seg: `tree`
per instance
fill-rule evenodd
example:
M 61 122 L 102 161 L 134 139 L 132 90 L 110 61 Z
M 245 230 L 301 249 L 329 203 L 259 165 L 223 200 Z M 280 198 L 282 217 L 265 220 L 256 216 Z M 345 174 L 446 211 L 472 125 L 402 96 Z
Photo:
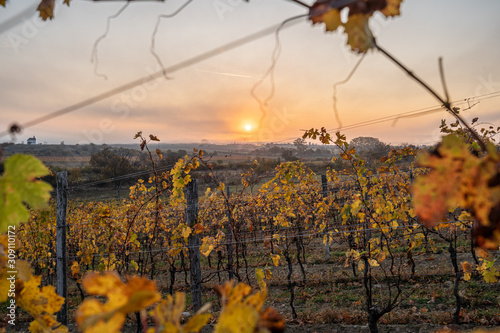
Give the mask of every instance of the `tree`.
M 117 196 L 119 196 L 119 192 L 122 184 L 125 182 L 126 178 L 120 177 L 125 175 L 131 172 L 132 168 L 130 161 L 127 157 L 119 154 L 111 148 L 107 148 L 92 155 L 90 160 L 90 164 L 94 169 L 95 172 L 99 174 L 102 179 L 111 178 L 117 192 Z
M 285 161 L 293 161 L 297 160 L 297 157 L 296 157 L 291 149 L 285 149 L 281 155 Z
M 386 155 L 390 150 L 390 146 L 382 142 L 377 138 L 369 137 L 358 137 L 351 140 L 350 145 L 354 147 L 357 153 L 365 159 L 372 160 L 376 159 L 380 159 L 381 157 Z
M 80 169 L 75 167 L 76 168 L 72 168 L 69 173 L 69 179 L 68 179 L 70 183 L 74 184 L 82 180 L 82 173 Z
M 307 146 L 304 138 L 297 138 L 293 143 L 295 147 L 296 147 L 299 153 L 303 153 L 306 149 L 307 151 Z
M 181 149 L 176 152 L 169 149 L 165 152 L 163 152 L 161 160 L 159 162 L 158 166 L 161 168 L 169 168 L 173 166 L 180 159 L 184 158 L 189 153 L 185 150 Z

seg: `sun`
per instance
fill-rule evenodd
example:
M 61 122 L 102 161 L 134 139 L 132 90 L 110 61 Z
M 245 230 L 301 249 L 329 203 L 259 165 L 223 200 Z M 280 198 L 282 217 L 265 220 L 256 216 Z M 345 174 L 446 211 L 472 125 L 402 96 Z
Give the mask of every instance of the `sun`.
M 248 124 L 244 125 L 245 130 L 248 132 L 250 132 L 252 130 L 252 126 L 251 124 Z

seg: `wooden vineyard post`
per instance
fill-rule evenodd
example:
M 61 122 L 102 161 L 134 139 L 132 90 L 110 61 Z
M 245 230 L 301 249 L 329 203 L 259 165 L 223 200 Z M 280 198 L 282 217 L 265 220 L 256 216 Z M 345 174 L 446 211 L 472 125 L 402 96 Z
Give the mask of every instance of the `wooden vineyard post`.
M 366 237 L 368 244 L 368 248 L 370 252 L 370 244 L 369 242 L 372 237 L 371 228 L 367 223 L 366 228 Z M 369 197 L 368 192 L 371 186 L 370 185 L 370 180 L 371 179 L 367 178 L 367 190 L 364 195 L 364 199 L 366 203 L 367 202 L 369 201 Z M 366 177 L 366 172 L 362 175 L 365 177 Z
M 233 280 L 233 255 L 232 232 L 233 234 L 232 225 L 231 214 L 229 204 L 230 192 L 230 188 L 231 187 L 227 186 L 227 195 L 228 205 L 226 215 L 227 213 L 228 223 L 228 243 L 227 247 L 228 255 L 228 265 L 227 267 L 229 276 L 229 280 Z
M 326 175 L 322 175 L 321 177 L 322 185 L 322 195 L 323 199 L 327 198 L 328 194 L 327 178 Z M 325 261 L 328 261 L 330 258 L 330 250 L 329 243 L 330 241 L 329 234 L 326 234 L 326 239 L 327 241 L 325 245 Z
M 194 312 L 198 311 L 202 305 L 201 280 L 200 253 L 199 246 L 200 248 L 200 241 L 199 236 L 194 232 L 194 227 L 197 222 L 198 214 L 198 179 L 194 179 L 187 184 L 187 189 L 186 198 L 187 202 L 186 215 L 186 224 L 193 230 L 188 239 L 188 243 L 190 263 L 190 274 L 191 292 Z
M 66 243 L 66 227 L 67 205 L 67 172 L 65 171 L 57 173 L 57 222 L 56 229 L 57 227 L 56 242 L 56 256 L 57 262 L 56 266 L 57 272 L 57 294 L 65 299 L 65 301 L 57 315 L 58 321 L 67 327 L 68 322 L 67 309 L 67 266 Z

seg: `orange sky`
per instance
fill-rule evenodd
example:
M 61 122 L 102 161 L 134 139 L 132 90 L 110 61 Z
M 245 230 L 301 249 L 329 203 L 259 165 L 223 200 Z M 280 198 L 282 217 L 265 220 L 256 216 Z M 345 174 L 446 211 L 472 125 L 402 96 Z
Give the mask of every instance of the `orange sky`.
M 281 53 L 275 69 L 274 97 L 266 105 L 267 114 L 262 128 L 255 130 L 262 112 L 250 91 L 270 66 L 276 39 L 271 35 L 169 74 L 170 80 L 161 79 L 114 96 L 71 113 L 28 128 L 16 139 L 18 143 L 35 134 L 39 142 L 56 143 L 133 143 L 132 137 L 138 131 L 156 134 L 164 142 L 200 142 L 203 138 L 213 142 L 252 141 L 292 142 L 305 129 L 324 126 L 332 130 L 339 127 L 332 109 L 332 85 L 346 77 L 359 58 L 346 49 L 344 36 L 338 33 L 325 33 L 322 26 L 313 26 L 304 20 L 280 33 Z M 107 79 L 94 73 L 94 65 L 90 61 L 93 44 L 105 31 L 107 17 L 117 12 L 124 4 L 73 1 L 70 8 L 59 5 L 54 21 L 43 23 L 34 16 L 29 16 L 0 35 L 0 60 L 1 87 L 0 124 L 6 127 L 13 122 L 22 123 L 74 104 L 147 75 L 158 66 L 150 51 L 151 36 L 158 14 L 172 12 L 185 2 L 173 0 L 164 3 L 131 3 L 118 18 L 112 20 L 108 36 L 100 42 L 98 50 L 98 72 L 106 75 Z M 500 88 L 500 46 L 498 42 L 500 2 L 496 0 L 482 1 L 450 0 L 404 0 L 401 16 L 387 21 L 376 15 L 371 23 L 379 44 L 390 51 L 441 93 L 437 62 L 439 56 L 443 56 L 451 100 L 471 99 L 481 102 L 465 113 L 467 120 L 479 116 L 481 120 L 500 124 L 498 92 Z M 251 33 L 276 24 L 289 17 L 307 13 L 304 9 L 286 0 L 264 1 L 207 0 L 193 2 L 174 18 L 162 20 L 156 39 L 157 53 L 168 67 Z M 338 110 L 344 126 L 421 109 L 438 107 L 437 101 L 378 52 L 369 52 L 348 84 L 338 87 Z M 373 136 L 389 143 L 431 144 L 439 138 L 438 126 L 445 113 L 439 112 L 415 118 L 405 118 L 344 130 L 348 137 Z M 22 3 L 12 1 L 0 11 L 0 25 L 23 10 L 37 2 L 29 0 Z M 264 100 L 271 90 L 270 80 L 265 80 L 255 93 Z M 245 124 L 253 125 L 253 131 L 245 131 Z M 12 140 L 6 135 L 1 141 Z

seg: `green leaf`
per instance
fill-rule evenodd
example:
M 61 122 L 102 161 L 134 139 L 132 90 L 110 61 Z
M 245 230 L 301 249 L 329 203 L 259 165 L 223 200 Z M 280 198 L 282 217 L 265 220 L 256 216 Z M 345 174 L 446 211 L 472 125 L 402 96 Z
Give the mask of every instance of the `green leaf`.
M 8 227 L 28 220 L 30 215 L 27 205 L 31 208 L 36 209 L 40 209 L 45 207 L 50 196 L 52 186 L 45 182 L 36 179 L 49 174 L 48 168 L 39 160 L 33 156 L 19 154 L 10 157 L 6 160 L 4 166 L 5 170 L 0 179 L 0 233 L 7 231 Z

